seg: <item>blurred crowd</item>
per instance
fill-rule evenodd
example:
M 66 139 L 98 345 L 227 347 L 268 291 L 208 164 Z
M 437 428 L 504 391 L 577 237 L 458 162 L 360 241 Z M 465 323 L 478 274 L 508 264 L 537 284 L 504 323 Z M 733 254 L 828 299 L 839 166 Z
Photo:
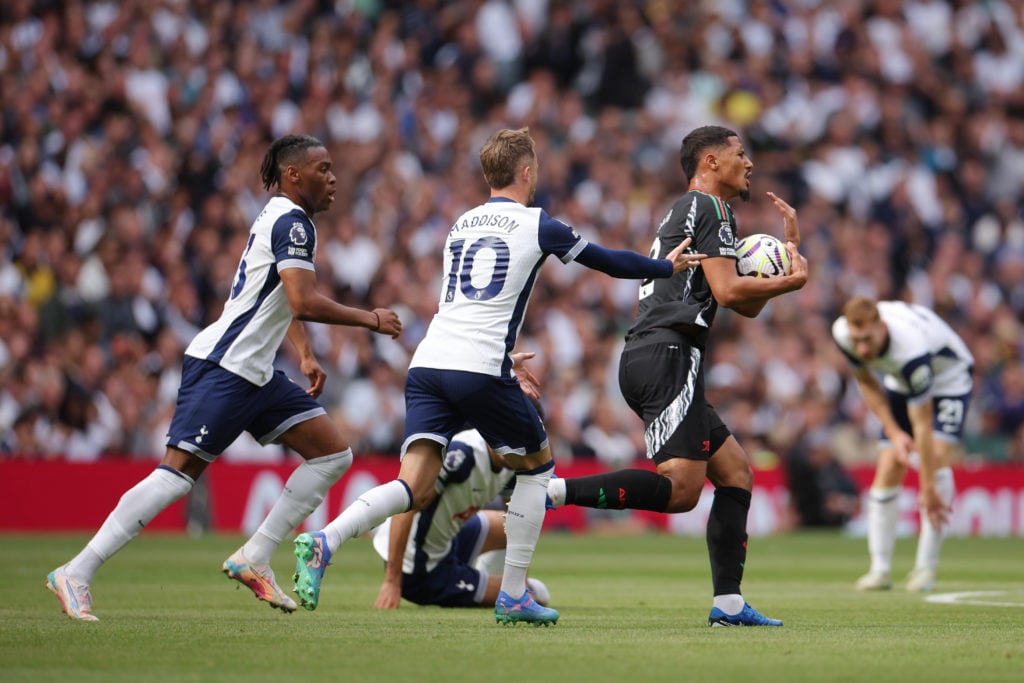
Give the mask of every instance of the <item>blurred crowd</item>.
M 538 144 L 541 180 L 536 203 L 604 246 L 648 252 L 656 225 L 686 185 L 677 161 L 680 140 L 692 127 L 717 122 L 740 132 L 754 163 L 752 201 L 735 206 L 741 233 L 781 233 L 781 218 L 763 193 L 771 190 L 797 207 L 812 279 L 802 291 L 775 299 L 755 321 L 721 310 L 712 335 L 707 378 L 710 398 L 759 465 L 873 462 L 877 430 L 830 335 L 830 325 L 850 294 L 911 300 L 933 307 L 961 333 L 976 357 L 976 389 L 965 442 L 966 459 L 1024 462 L 1024 2 L 962 0 L 634 0 L 252 0 L 6 0 L 0 8 L 0 447 L 3 458 L 161 457 L 184 349 L 196 331 L 220 314 L 252 221 L 266 199 L 257 174 L 269 141 L 286 133 L 311 133 L 328 144 L 339 180 L 335 207 L 317 216 L 318 274 L 326 293 L 349 305 L 398 309 L 406 329 L 398 341 L 350 328 L 309 325 L 329 379 L 323 401 L 359 453 L 395 453 L 402 437 L 404 375 L 408 360 L 438 304 L 443 240 L 454 217 L 487 197 L 476 156 L 483 140 L 497 128 L 528 126 Z M 546 421 L 558 461 L 594 456 L 617 468 L 643 454 L 641 424 L 625 406 L 617 388 L 617 359 L 637 301 L 637 285 L 550 259 L 542 269 L 518 348 L 538 353 L 530 367 L 542 381 Z M 287 454 L 243 438 L 224 457 L 276 459 Z M 278 362 L 298 378 L 287 343 Z

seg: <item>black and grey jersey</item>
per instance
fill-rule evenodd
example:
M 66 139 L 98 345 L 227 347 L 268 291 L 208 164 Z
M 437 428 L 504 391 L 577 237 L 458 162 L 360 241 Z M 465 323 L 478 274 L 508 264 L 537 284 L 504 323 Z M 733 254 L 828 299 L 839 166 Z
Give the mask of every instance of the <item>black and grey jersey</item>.
M 638 314 L 626 337 L 627 342 L 645 335 L 658 328 L 692 328 L 705 332 L 710 329 L 718 307 L 702 267 L 685 269 L 669 278 L 644 280 L 640 287 Z M 662 258 L 689 236 L 693 240 L 687 252 L 705 254 L 709 257 L 736 258 L 736 223 L 731 208 L 719 197 L 691 189 L 676 202 L 659 226 L 651 251 L 651 257 Z

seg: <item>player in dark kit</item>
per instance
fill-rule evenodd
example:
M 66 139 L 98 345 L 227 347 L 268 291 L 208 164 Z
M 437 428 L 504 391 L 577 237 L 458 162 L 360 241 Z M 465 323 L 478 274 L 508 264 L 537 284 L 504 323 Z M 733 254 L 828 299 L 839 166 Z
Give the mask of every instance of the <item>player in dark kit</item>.
M 746 556 L 746 523 L 754 477 L 748 456 L 704 396 L 704 359 L 709 332 L 720 304 L 747 317 L 756 317 L 770 298 L 801 288 L 807 281 L 807 261 L 798 253 L 799 231 L 795 210 L 772 193 L 766 193 L 783 215 L 786 248 L 792 261 L 792 273 L 774 278 L 741 277 L 736 270 L 737 224 L 727 201 L 737 197 L 748 199 L 752 164 L 735 132 L 719 126 L 705 126 L 690 132 L 681 143 L 680 160 L 689 188 L 663 219 L 652 248 L 652 256 L 667 252 L 689 236 L 692 251 L 708 255 L 699 268 L 682 271 L 667 279 L 646 281 L 640 286 L 638 316 L 628 333 L 620 362 L 619 384 L 627 403 L 644 421 L 647 456 L 654 459 L 658 470 L 629 469 L 587 477 L 551 480 L 548 491 L 553 503 L 599 508 L 639 509 L 670 513 L 685 512 L 695 508 L 707 477 L 716 488 L 708 522 L 707 537 L 715 599 L 709 618 L 709 626 L 781 626 L 783 622 L 764 617 L 743 600 L 740 587 Z

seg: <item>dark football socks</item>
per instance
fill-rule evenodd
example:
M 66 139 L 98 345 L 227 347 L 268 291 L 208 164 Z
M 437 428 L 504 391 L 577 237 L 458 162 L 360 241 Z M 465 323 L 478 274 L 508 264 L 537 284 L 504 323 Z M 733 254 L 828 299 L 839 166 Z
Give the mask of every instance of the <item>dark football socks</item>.
M 566 479 L 566 493 L 565 504 L 602 509 L 634 509 L 664 512 L 670 499 L 672 486 L 669 479 L 653 471 L 636 469 L 626 469 L 619 471 L 590 476 Z
M 733 487 L 720 487 L 715 490 L 714 500 L 710 512 L 707 527 L 707 542 L 713 582 L 714 595 L 741 594 L 740 588 L 746 556 L 747 544 L 746 522 L 751 500 L 751 493 L 744 489 Z

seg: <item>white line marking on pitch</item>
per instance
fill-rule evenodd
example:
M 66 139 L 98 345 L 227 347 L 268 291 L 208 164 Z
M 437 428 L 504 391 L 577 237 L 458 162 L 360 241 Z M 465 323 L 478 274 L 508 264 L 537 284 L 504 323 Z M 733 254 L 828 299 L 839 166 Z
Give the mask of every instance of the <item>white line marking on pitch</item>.
M 926 602 L 949 604 L 1010 607 L 1024 607 L 1024 600 L 1015 602 L 998 601 L 990 598 L 1020 594 L 1024 594 L 1024 591 L 975 591 L 973 592 L 962 592 L 935 594 L 926 597 Z

